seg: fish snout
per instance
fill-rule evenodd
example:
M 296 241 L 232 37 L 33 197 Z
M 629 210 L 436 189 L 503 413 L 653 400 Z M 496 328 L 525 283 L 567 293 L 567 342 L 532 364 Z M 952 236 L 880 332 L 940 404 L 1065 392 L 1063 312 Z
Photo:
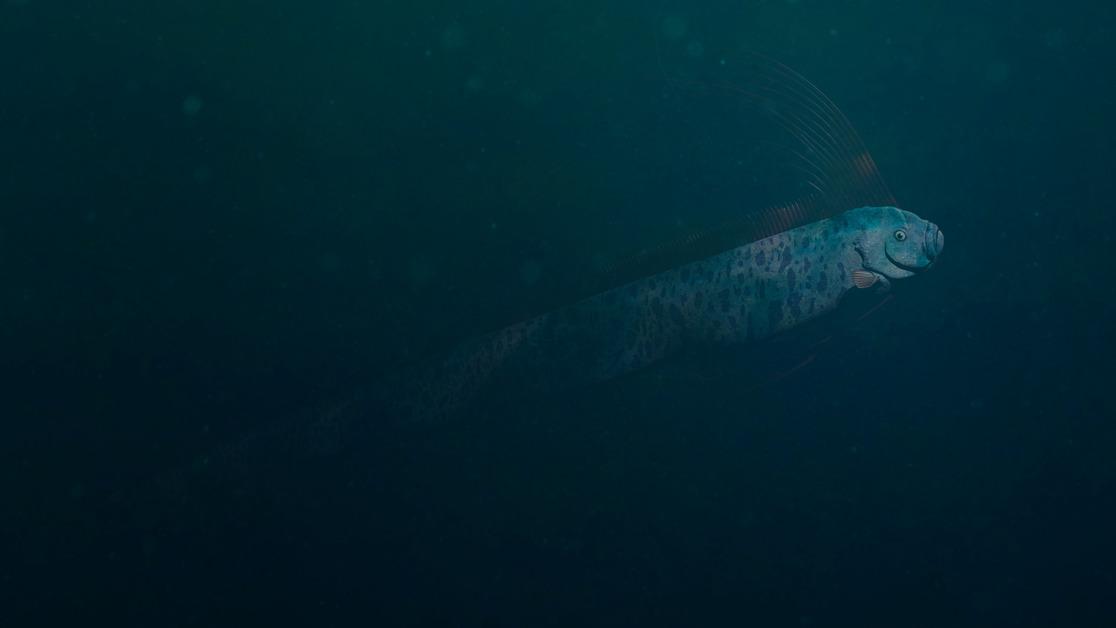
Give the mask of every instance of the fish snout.
M 925 238 L 924 245 L 926 257 L 932 262 L 939 256 L 944 246 L 944 235 L 938 226 L 929 222 L 927 229 L 927 237 Z

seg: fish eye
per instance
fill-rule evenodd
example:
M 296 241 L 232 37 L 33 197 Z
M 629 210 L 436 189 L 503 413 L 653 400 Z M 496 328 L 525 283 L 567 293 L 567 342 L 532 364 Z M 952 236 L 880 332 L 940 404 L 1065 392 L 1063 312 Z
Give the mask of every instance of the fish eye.
M 906 232 L 901 229 L 894 232 L 894 238 L 898 241 L 902 241 L 906 240 L 907 236 Z

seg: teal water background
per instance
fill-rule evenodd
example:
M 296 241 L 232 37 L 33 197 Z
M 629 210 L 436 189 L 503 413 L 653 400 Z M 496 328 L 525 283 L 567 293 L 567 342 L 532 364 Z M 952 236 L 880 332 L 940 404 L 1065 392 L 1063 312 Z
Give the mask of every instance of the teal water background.
M 1101 2 L 727 2 L 683 3 L 121 2 L 9 0 L 0 6 L 0 278 L 0 380 L 3 384 L 0 596 L 18 626 L 114 620 L 115 625 L 311 624 L 466 625 L 1107 626 L 1116 622 L 1112 371 L 1113 7 Z M 696 355 L 608 386 L 510 405 L 488 419 L 352 445 L 323 460 L 254 470 L 251 481 L 216 476 L 178 496 L 144 486 L 217 448 L 335 403 L 399 368 L 474 335 L 568 302 L 598 285 L 603 267 L 631 252 L 709 224 L 764 193 L 764 182 L 726 167 L 755 149 L 735 142 L 755 122 L 694 114 L 670 80 L 675 66 L 730 63 L 744 50 L 761 51 L 803 72 L 838 103 L 860 131 L 901 205 L 941 225 L 947 239 L 941 266 L 901 287 L 893 302 L 806 369 L 769 384 L 756 364 Z

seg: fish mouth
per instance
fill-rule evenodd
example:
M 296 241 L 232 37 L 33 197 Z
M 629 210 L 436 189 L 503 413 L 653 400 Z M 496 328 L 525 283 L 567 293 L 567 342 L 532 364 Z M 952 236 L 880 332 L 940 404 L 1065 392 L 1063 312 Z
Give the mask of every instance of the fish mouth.
M 928 223 L 927 227 L 926 236 L 924 239 L 924 252 L 926 256 L 930 261 L 929 267 L 934 263 L 944 247 L 944 235 L 938 226 L 932 223 Z
M 912 273 L 920 273 L 926 271 L 933 265 L 933 261 L 931 261 L 925 265 L 919 266 L 906 264 L 893 258 L 890 254 L 886 254 L 888 259 L 891 263 L 891 264 L 900 269 Z

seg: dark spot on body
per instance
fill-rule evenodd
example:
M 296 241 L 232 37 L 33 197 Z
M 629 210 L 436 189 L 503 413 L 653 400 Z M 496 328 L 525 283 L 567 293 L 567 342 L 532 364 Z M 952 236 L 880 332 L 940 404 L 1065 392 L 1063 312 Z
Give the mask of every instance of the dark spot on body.
M 672 322 L 678 325 L 682 325 L 684 322 L 684 318 L 681 309 L 675 304 L 670 305 L 670 314 Z
M 802 313 L 800 305 L 801 303 L 801 294 L 797 291 L 791 291 L 787 297 L 787 305 L 790 311 L 791 316 L 797 319 L 801 317 Z
M 757 265 L 762 266 L 766 263 L 766 257 L 765 253 L 761 249 L 756 255 L 755 261 Z
M 768 326 L 771 331 L 777 329 L 782 320 L 783 312 L 783 305 L 779 300 L 774 300 L 769 303 L 768 312 Z
M 801 315 L 800 305 L 802 298 L 802 291 L 799 287 L 797 280 L 797 274 L 794 268 L 791 268 L 786 271 L 788 289 L 786 301 L 791 310 L 791 314 L 797 318 Z

